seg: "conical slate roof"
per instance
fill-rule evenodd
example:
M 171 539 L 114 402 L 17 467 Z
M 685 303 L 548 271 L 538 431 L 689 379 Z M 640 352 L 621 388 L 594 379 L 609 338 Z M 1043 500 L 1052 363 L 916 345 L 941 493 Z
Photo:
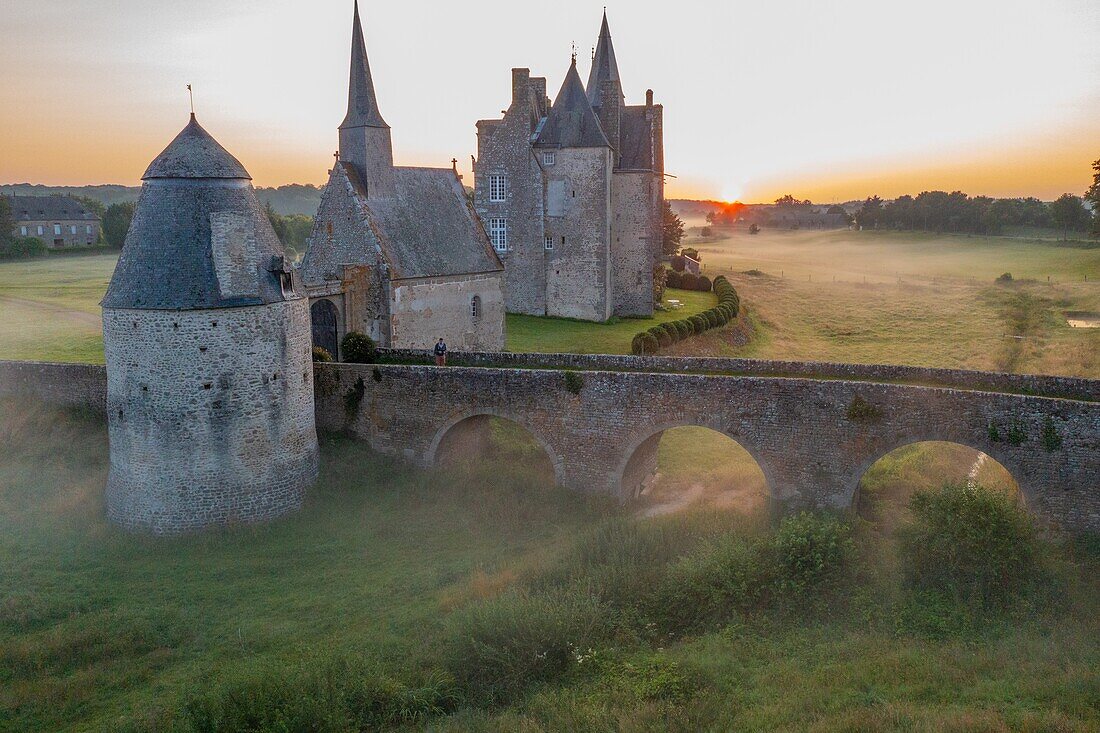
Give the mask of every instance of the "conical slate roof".
M 599 37 L 587 86 L 587 92 L 590 104 L 597 109 L 601 106 L 602 85 L 604 81 L 617 81 L 621 83 L 617 62 L 605 10 Z
M 575 147 L 611 147 L 589 101 L 578 73 L 575 56 L 561 88 L 553 104 L 535 144 L 542 146 Z
M 150 310 L 188 310 L 258 305 L 303 297 L 286 263 L 283 248 L 256 196 L 246 169 L 205 131 L 192 116 L 191 121 L 160 156 L 149 166 L 126 240 L 102 304 L 104 308 Z
M 375 90 L 368 60 L 357 0 L 356 0 L 354 13 L 349 88 L 349 98 L 347 114 L 340 126 L 341 129 L 359 127 L 376 127 L 385 128 L 389 127 L 380 114 Z
M 251 179 L 241 163 L 224 148 L 198 123 L 193 112 L 188 124 L 152 162 L 143 176 L 143 180 L 162 178 Z

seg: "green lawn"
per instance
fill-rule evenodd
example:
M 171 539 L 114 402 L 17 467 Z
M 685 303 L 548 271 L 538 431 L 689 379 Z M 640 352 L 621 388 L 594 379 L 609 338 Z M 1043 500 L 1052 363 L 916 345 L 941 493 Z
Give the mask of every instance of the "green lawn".
M 529 611 L 499 617 L 478 615 L 519 602 L 514 590 L 527 586 L 537 599 L 566 572 L 598 573 L 590 592 L 657 592 L 657 566 L 718 535 L 751 539 L 763 530 L 728 511 L 634 520 L 635 510 L 563 492 L 531 479 L 518 439 L 497 431 L 492 454 L 445 472 L 420 472 L 346 441 L 324 440 L 322 476 L 302 513 L 265 527 L 232 529 L 184 539 L 152 541 L 110 527 L 103 518 L 102 490 L 108 464 L 105 428 L 94 420 L 27 404 L 0 403 L 0 731 L 204 731 L 204 710 L 253 709 L 277 717 L 331 696 L 330 686 L 366 684 L 376 697 L 416 711 L 455 675 L 486 661 L 454 656 L 470 633 L 540 646 L 563 633 Z M 650 730 L 1033 730 L 1088 731 L 1100 727 L 1100 598 L 1096 555 L 1085 555 L 1063 591 L 1062 606 L 983 621 L 973 632 L 930 637 L 895 627 L 889 579 L 867 574 L 849 604 L 804 619 L 796 608 L 741 618 L 676 637 L 650 637 L 627 617 L 612 616 L 624 631 L 588 643 L 580 626 L 564 670 L 491 705 L 475 695 L 476 681 L 462 681 L 444 716 L 416 719 L 404 728 L 467 731 Z M 662 471 L 676 473 L 681 451 L 700 464 L 675 479 L 702 482 L 722 471 L 717 449 L 696 456 L 691 433 L 681 433 L 661 452 Z M 499 664 L 520 664 L 513 676 L 521 682 L 539 668 L 538 656 L 502 650 Z M 371 708 L 339 698 L 310 712 L 311 730 L 346 730 L 323 725 L 322 715 L 349 705 L 367 716 Z M 873 567 L 887 545 L 861 531 L 862 554 Z M 909 457 L 886 478 L 926 470 Z M 335 660 L 349 660 L 334 679 L 317 686 Z M 376 675 L 409 682 L 374 683 Z M 270 718 L 254 730 L 276 729 Z
M 667 289 L 665 300 L 679 300 L 682 308 L 656 312 L 652 319 L 617 319 L 610 323 L 600 324 L 572 320 L 508 314 L 506 324 L 507 349 L 514 352 L 630 354 L 631 341 L 637 333 L 660 323 L 676 320 L 701 312 L 717 304 L 716 297 L 711 293 Z

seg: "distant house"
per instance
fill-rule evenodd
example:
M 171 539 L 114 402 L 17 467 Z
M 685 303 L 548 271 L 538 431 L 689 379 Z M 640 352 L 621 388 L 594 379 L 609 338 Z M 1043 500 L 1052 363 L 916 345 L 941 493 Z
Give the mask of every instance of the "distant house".
M 100 218 L 75 199 L 64 196 L 12 196 L 10 199 L 15 236 L 38 238 L 49 247 L 56 249 L 93 245 L 99 241 L 101 228 Z

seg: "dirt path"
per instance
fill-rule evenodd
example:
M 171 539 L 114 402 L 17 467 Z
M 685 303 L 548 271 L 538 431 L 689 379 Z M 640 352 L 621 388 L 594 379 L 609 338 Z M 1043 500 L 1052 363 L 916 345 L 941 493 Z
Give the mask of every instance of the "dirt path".
M 975 489 L 977 486 L 977 479 L 982 468 L 988 459 L 988 456 L 984 453 L 980 452 L 976 460 L 967 475 L 967 488 L 971 490 Z
M 57 306 L 33 300 L 6 295 L 0 295 L 0 305 L 9 304 L 39 311 L 54 318 L 59 318 L 73 323 L 92 326 L 100 328 L 102 324 L 101 316 L 81 311 L 76 311 L 63 306 Z

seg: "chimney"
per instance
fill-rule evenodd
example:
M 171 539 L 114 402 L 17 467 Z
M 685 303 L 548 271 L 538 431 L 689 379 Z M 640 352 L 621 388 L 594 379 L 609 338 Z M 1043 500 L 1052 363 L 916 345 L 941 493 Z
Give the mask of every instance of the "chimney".
M 648 89 L 646 92 L 646 108 L 652 108 L 654 101 L 654 93 L 652 89 Z
M 598 113 L 601 126 L 608 140 L 615 152 L 615 160 L 617 166 L 619 158 L 621 117 L 621 102 L 622 98 L 621 83 L 617 80 L 605 80 L 601 85 L 601 102 Z
M 529 98 L 530 92 L 530 70 L 526 68 L 512 68 L 512 101 L 513 105 L 520 103 L 526 103 Z

